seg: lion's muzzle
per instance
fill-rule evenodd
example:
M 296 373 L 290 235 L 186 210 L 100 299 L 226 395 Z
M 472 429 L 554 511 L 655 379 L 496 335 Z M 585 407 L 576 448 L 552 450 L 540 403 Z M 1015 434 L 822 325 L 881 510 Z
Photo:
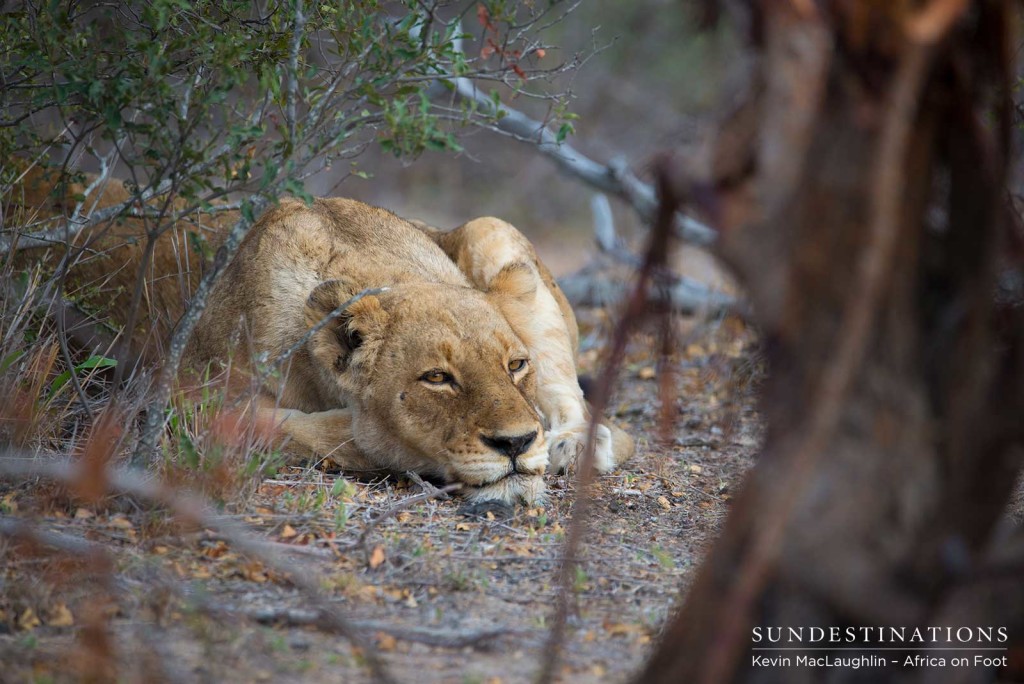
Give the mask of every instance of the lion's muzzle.
M 485 445 L 512 460 L 514 466 L 518 457 L 527 451 L 536 439 L 538 432 L 535 430 L 530 432 L 516 435 L 492 435 L 494 436 L 481 435 L 480 439 Z

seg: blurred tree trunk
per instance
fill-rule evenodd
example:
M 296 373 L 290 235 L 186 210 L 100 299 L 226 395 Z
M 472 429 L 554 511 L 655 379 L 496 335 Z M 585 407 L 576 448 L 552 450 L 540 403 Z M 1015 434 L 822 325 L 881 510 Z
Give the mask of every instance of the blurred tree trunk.
M 1007 626 L 1012 640 L 1024 639 L 1024 545 L 995 533 L 1021 467 L 1024 438 L 1024 307 L 996 301 L 995 283 L 999 268 L 1021 268 L 1021 250 L 1008 226 L 1005 184 L 1009 159 L 1013 40 L 1010 3 L 997 0 L 930 0 L 919 2 L 778 1 L 758 3 L 752 26 L 762 54 L 750 99 L 721 128 L 707 180 L 715 211 L 722 234 L 722 254 L 746 285 L 762 327 L 771 370 L 761 407 L 769 426 L 763 453 L 689 592 L 639 682 L 805 681 L 989 681 L 991 669 L 839 668 L 763 668 L 753 664 L 752 627 L 987 625 Z M 848 648 L 856 643 L 813 645 Z

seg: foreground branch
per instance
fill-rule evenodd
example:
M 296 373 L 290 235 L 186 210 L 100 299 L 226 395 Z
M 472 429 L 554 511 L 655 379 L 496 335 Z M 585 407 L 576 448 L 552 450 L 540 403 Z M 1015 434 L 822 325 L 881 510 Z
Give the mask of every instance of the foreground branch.
M 577 466 L 576 499 L 564 546 L 559 575 L 559 585 L 551 628 L 545 647 L 537 680 L 538 684 L 547 684 L 554 680 L 564 646 L 573 586 L 579 561 L 579 551 L 588 526 L 592 502 L 591 486 L 595 476 L 595 454 L 597 427 L 610 401 L 614 383 L 625 356 L 627 344 L 632 334 L 653 311 L 648 305 L 650 288 L 663 272 L 672 236 L 672 228 L 679 204 L 670 181 L 670 170 L 667 166 L 658 170 L 662 197 L 657 218 L 650 233 L 647 249 L 626 308 L 612 335 L 606 362 L 599 377 L 592 402 L 586 442 Z
M 277 548 L 269 545 L 232 520 L 216 514 L 203 499 L 176 491 L 138 470 L 127 468 L 109 468 L 100 474 L 106 478 L 105 487 L 110 492 L 127 494 L 167 508 L 181 521 L 214 531 L 241 552 L 279 574 L 289 577 L 293 585 L 303 593 L 317 609 L 318 621 L 344 637 L 363 652 L 363 656 L 376 681 L 387 682 L 393 681 L 376 652 L 358 628 L 333 608 L 330 601 L 321 591 L 316 577 L 303 571 L 285 558 Z M 78 486 L 85 475 L 77 463 L 65 460 L 42 460 L 27 453 L 8 450 L 0 453 L 0 475 L 19 479 L 44 478 L 72 488 Z
M 133 459 L 134 463 L 146 463 L 151 455 L 155 453 L 158 441 L 166 419 L 165 410 L 170 398 L 188 340 L 206 308 L 208 298 L 221 274 L 233 258 L 246 234 L 255 221 L 250 217 L 258 216 L 270 202 L 262 195 L 254 195 L 251 205 L 251 212 L 243 212 L 238 222 L 231 229 L 224 243 L 218 250 L 211 266 L 204 274 L 187 309 L 175 328 L 168 346 L 167 356 L 158 376 L 154 390 L 154 394 L 147 410 L 146 418 Z

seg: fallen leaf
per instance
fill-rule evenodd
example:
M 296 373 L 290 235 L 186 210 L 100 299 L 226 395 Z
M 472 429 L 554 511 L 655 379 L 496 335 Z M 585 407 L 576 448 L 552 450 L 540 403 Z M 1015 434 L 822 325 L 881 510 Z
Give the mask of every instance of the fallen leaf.
M 377 644 L 378 649 L 382 651 L 393 651 L 397 645 L 396 639 L 392 635 L 382 632 L 378 632 L 376 636 Z
M 71 627 L 74 623 L 74 619 L 71 612 L 64 603 L 58 603 L 50 612 L 46 624 L 51 627 Z
M 459 522 L 461 523 L 457 523 L 455 527 L 456 531 L 469 531 L 473 528 L 467 523 Z
M 685 354 L 689 357 L 697 357 L 706 355 L 710 351 L 697 344 L 689 344 L 685 350 Z
M 371 569 L 375 569 L 384 563 L 386 557 L 383 546 L 377 545 L 372 552 L 369 561 L 369 565 Z
M 639 370 L 638 374 L 638 378 L 642 380 L 648 380 L 656 378 L 656 371 L 654 367 L 646 366 Z
M 253 562 L 245 564 L 241 569 L 241 574 L 246 580 L 257 583 L 264 583 L 268 581 L 268 577 L 263 567 L 260 563 Z
M 229 550 L 226 543 L 222 541 L 218 541 L 211 544 L 204 544 L 201 551 L 203 555 L 211 559 L 221 559 L 227 554 Z
M 279 535 L 280 539 L 289 539 L 295 537 L 298 533 L 293 527 L 288 524 L 285 524 L 282 529 Z
M 76 519 L 88 519 L 94 517 L 94 513 L 89 510 L 85 508 L 79 507 L 76 511 L 74 517 Z
M 23 630 L 30 631 L 39 626 L 41 622 L 35 613 L 31 608 L 26 608 L 18 618 L 18 627 Z
M 639 628 L 635 625 L 620 623 L 613 623 L 607 620 L 603 623 L 603 627 L 609 636 L 615 637 L 618 636 L 626 636 L 632 633 L 638 632 Z
M 660 496 L 656 499 L 660 507 L 665 510 L 671 510 L 671 504 L 668 499 L 664 496 Z

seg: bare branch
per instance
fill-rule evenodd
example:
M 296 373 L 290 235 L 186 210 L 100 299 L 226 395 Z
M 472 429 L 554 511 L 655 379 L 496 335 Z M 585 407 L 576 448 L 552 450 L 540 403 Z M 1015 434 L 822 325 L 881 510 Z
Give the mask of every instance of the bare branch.
M 381 523 L 400 512 L 420 503 L 438 498 L 448 498 L 448 494 L 462 488 L 462 483 L 452 483 L 440 488 L 433 487 L 418 494 L 404 499 L 397 502 L 372 519 L 366 526 L 353 546 L 363 546 L 369 536 Z
M 9 518 L 0 518 L 0 536 L 49 547 L 76 557 L 81 557 L 106 552 L 105 548 L 101 545 L 82 538 L 58 532 L 40 529 L 21 520 Z
M 157 479 L 131 468 L 108 468 L 104 473 L 109 491 L 127 494 L 167 508 L 182 521 L 215 531 L 241 552 L 258 561 L 275 572 L 289 577 L 294 585 L 301 590 L 316 608 L 318 620 L 346 638 L 363 651 L 363 655 L 376 681 L 393 682 L 375 650 L 358 629 L 335 609 L 320 589 L 317 579 L 283 557 L 277 548 L 268 544 L 229 518 L 217 515 L 205 500 L 173 490 Z M 15 478 L 44 478 L 73 488 L 81 477 L 81 471 L 75 462 L 61 459 L 47 460 L 35 458 L 27 452 L 0 450 L 0 475 Z
M 614 382 L 624 358 L 628 339 L 649 314 L 648 289 L 663 271 L 677 213 L 678 199 L 673 195 L 674 185 L 670 181 L 668 168 L 661 168 L 658 175 L 662 192 L 662 198 L 658 218 L 650 233 L 648 246 L 634 287 L 625 310 L 614 331 L 604 367 L 598 380 L 591 407 L 591 415 L 584 450 L 577 465 L 576 496 L 571 523 L 567 531 L 559 577 L 559 586 L 550 633 L 545 645 L 541 666 L 537 679 L 538 684 L 547 684 L 553 680 L 561 657 L 569 613 L 569 604 L 576 568 L 579 562 L 579 550 L 588 525 L 592 500 L 590 487 L 593 482 L 597 426 L 610 400 Z
M 299 73 L 299 57 L 306 20 L 306 16 L 303 11 L 303 0 L 295 0 L 293 33 L 289 64 L 289 75 L 287 87 L 287 97 L 285 117 L 288 127 L 290 144 L 295 145 L 297 117 L 296 110 L 298 95 Z
M 290 347 L 277 357 L 272 368 L 276 368 L 283 364 L 296 352 L 303 347 L 319 331 L 331 322 L 339 317 L 351 306 L 366 296 L 376 295 L 388 291 L 387 287 L 365 289 L 350 298 L 330 312 L 314 325 Z
M 431 626 L 424 628 L 391 625 L 383 622 L 373 621 L 354 621 L 350 624 L 368 634 L 383 632 L 403 641 L 415 642 L 441 648 L 469 648 L 486 646 L 503 638 L 515 638 L 519 644 L 533 633 L 523 630 L 500 628 L 477 630 L 447 630 Z M 260 623 L 293 626 L 309 626 L 328 632 L 334 631 L 330 624 L 324 622 L 319 611 L 300 610 L 289 608 L 268 607 L 239 610 L 223 607 L 200 607 L 231 617 L 243 617 Z
M 599 191 L 617 196 L 631 205 L 645 223 L 652 223 L 658 210 L 654 188 L 641 180 L 622 162 L 602 164 L 589 158 L 564 141 L 560 142 L 557 135 L 543 123 L 505 105 L 497 104 L 467 77 L 454 78 L 457 96 L 474 103 L 478 111 L 488 116 L 497 117 L 494 128 L 518 139 L 535 145 L 539 151 L 553 161 L 563 172 L 575 177 Z M 708 245 L 715 241 L 716 231 L 693 218 L 677 213 L 674 219 L 674 229 L 681 238 L 693 244 Z
M 156 450 L 157 443 L 165 421 L 165 408 L 170 398 L 187 343 L 207 304 L 207 300 L 218 278 L 233 258 L 254 220 L 250 217 L 259 215 L 270 202 L 260 194 L 252 197 L 251 214 L 244 213 L 231 229 L 224 243 L 218 250 L 210 267 L 203 276 L 187 310 L 177 324 L 168 346 L 166 359 L 157 378 L 153 397 L 148 407 L 146 419 L 133 459 L 134 463 L 145 463 Z
M 10 237 L 0 238 L 0 254 L 5 254 L 15 249 L 19 250 L 27 248 L 48 246 L 56 242 L 66 243 L 82 231 L 120 216 L 130 209 L 133 205 L 142 204 L 169 191 L 184 179 L 203 173 L 215 164 L 220 163 L 220 158 L 232 149 L 226 143 L 206 157 L 206 161 L 188 167 L 161 182 L 142 191 L 136 196 L 117 204 L 90 213 L 88 217 L 65 221 L 56 229 L 39 233 L 27 234 L 16 234 Z
M 749 315 L 747 307 L 733 296 L 713 289 L 694 279 L 667 273 L 667 281 L 653 286 L 648 293 L 650 301 L 662 303 L 675 312 L 688 315 L 701 314 L 716 315 L 722 313 L 735 313 L 744 317 Z M 601 264 L 591 264 L 576 272 L 558 279 L 558 284 L 569 301 L 575 306 L 607 307 L 621 301 L 631 292 L 628 283 L 611 280 L 601 270 Z M 636 256 L 626 253 L 634 258 L 629 263 L 636 261 Z
M 620 243 L 615 227 L 611 206 L 607 196 L 602 193 L 595 193 L 591 199 L 591 208 L 594 219 L 594 230 L 595 238 L 601 250 L 607 252 L 614 250 Z

